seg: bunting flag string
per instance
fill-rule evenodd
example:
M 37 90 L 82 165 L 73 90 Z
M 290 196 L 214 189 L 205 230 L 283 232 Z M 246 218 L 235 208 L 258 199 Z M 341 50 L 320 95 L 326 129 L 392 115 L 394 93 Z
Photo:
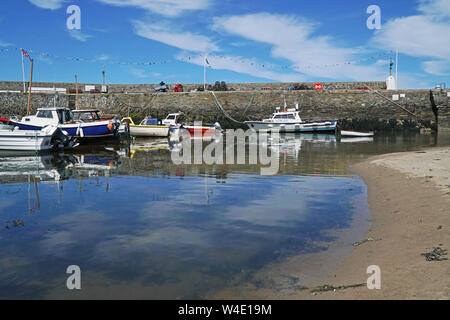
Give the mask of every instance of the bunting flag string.
M 117 65 L 125 65 L 146 66 L 161 65 L 170 63 L 183 62 L 190 63 L 199 58 L 203 59 L 205 55 L 201 54 L 192 55 L 185 57 L 180 57 L 173 59 L 167 59 L 158 61 L 126 62 L 114 61 L 102 59 L 90 59 L 86 58 L 61 56 L 45 52 L 28 49 L 9 47 L 0 48 L 0 52 L 4 52 L 21 51 L 23 55 L 30 59 L 29 53 L 37 56 L 69 61 L 76 62 L 86 62 Z M 392 51 L 377 54 L 366 58 L 338 63 L 328 64 L 316 64 L 294 65 L 279 65 L 263 63 L 259 63 L 252 60 L 220 55 L 206 55 L 212 62 L 212 67 L 214 67 L 214 60 L 225 60 L 240 64 L 244 64 L 249 66 L 269 69 L 286 70 L 292 69 L 298 72 L 306 72 L 310 69 L 319 68 L 332 68 L 350 65 L 358 64 L 381 58 L 392 54 Z

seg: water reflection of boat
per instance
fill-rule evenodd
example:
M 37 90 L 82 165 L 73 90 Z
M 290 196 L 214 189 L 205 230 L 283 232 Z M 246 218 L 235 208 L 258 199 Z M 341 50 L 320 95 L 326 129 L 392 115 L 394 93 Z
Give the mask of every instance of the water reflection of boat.
M 342 143 L 353 143 L 368 142 L 372 142 L 374 141 L 373 137 L 349 137 L 347 138 L 341 138 L 339 141 Z
M 23 182 L 28 175 L 34 177 L 41 181 L 58 181 L 68 179 L 74 176 L 75 173 L 81 173 L 85 170 L 90 171 L 89 175 L 93 175 L 93 169 L 96 174 L 108 172 L 119 167 L 121 163 L 119 155 L 115 152 L 111 152 L 106 150 L 99 150 L 93 153 L 65 154 L 58 154 L 54 153 L 50 154 L 40 155 L 17 156 L 12 153 L 0 153 L 0 182 L 10 182 L 12 181 Z
M 26 176 L 32 176 L 37 178 L 42 181 L 57 181 L 69 178 L 73 172 L 68 170 L 68 166 L 71 162 L 69 157 L 57 154 L 53 154 L 29 156 L 12 156 L 9 154 L 0 153 L 0 181 L 12 182 L 11 180 L 21 182 Z
M 271 135 L 267 135 L 268 146 L 273 146 L 278 145 L 282 146 L 297 145 L 301 145 L 301 142 L 306 142 L 306 141 L 314 143 L 329 143 L 333 144 L 337 141 L 335 135 L 329 134 L 290 134 L 280 134 L 277 139 Z
M 374 132 L 364 132 L 348 131 L 340 130 L 339 133 L 340 136 L 345 137 L 372 137 L 374 136 Z

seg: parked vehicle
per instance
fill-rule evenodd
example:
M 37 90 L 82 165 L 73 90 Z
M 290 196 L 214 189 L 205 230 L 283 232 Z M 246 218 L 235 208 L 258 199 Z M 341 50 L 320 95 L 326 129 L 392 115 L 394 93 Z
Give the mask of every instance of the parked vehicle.
M 182 85 L 180 84 L 175 84 L 173 91 L 174 92 L 183 92 L 184 90 Z

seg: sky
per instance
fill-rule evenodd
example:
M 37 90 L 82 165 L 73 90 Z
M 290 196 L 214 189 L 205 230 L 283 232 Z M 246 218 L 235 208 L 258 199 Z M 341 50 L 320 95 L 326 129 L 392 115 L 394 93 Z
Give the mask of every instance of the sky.
M 70 0 L 0 0 L 0 81 L 23 81 L 21 48 L 25 49 L 34 60 L 33 81 L 73 82 L 76 73 L 79 82 L 101 83 L 103 67 L 107 83 L 203 83 L 205 58 L 208 62 L 206 69 L 206 82 L 224 81 L 228 83 L 245 82 L 361 81 L 384 81 L 389 74 L 389 64 L 391 56 L 395 61 L 395 50 L 399 52 L 398 74 L 399 88 L 430 88 L 441 83 L 450 84 L 450 0 L 382 0 L 311 1 L 293 0 L 277 1 L 269 0 Z M 24 58 L 25 79 L 29 78 L 30 61 Z M 370 9 L 378 5 L 379 11 Z

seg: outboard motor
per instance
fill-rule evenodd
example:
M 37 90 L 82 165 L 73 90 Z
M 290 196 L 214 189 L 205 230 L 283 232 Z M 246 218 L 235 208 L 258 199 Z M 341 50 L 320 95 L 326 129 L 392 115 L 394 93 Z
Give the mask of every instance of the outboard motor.
M 58 128 L 54 133 L 52 139 L 52 143 L 54 144 L 55 148 L 72 148 L 78 146 L 77 139 L 73 137 L 69 137 L 67 133 Z

